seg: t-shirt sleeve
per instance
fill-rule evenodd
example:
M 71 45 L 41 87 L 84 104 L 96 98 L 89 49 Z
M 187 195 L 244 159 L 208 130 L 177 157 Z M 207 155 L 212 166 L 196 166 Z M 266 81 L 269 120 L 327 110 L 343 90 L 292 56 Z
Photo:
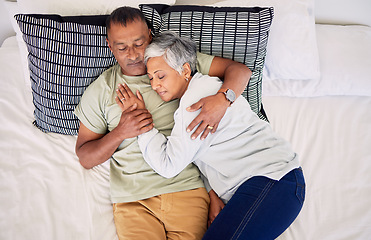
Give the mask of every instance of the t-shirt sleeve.
M 197 65 L 196 67 L 198 72 L 202 73 L 204 75 L 208 75 L 214 56 L 205 54 L 200 52 L 197 52 Z
M 102 86 L 102 82 L 99 78 L 93 82 L 85 91 L 81 98 L 79 103 L 75 109 L 74 113 L 83 124 L 90 130 L 98 134 L 105 134 L 107 131 L 107 123 L 105 119 L 104 113 L 104 109 L 105 95 L 107 95 Z

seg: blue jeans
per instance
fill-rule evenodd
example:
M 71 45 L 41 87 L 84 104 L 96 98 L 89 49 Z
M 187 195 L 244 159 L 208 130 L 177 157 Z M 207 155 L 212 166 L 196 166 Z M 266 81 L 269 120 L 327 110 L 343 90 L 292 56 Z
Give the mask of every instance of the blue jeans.
M 295 219 L 301 210 L 305 196 L 305 183 L 303 173 L 301 168 L 297 168 L 286 174 L 281 180 L 277 181 L 261 176 L 254 177 L 248 180 L 240 186 L 234 195 L 215 219 L 203 237 L 204 240 L 218 240 L 241 239 L 246 240 L 250 239 L 257 240 L 263 239 L 264 240 L 275 239 L 287 229 Z

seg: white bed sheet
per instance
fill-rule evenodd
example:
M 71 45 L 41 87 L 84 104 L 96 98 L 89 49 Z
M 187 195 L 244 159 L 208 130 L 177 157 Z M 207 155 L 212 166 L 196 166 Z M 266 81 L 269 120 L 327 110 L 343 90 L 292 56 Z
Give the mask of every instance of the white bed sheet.
M 117 239 L 113 219 L 112 209 L 109 196 L 109 168 L 108 163 L 86 171 L 79 163 L 74 151 L 76 137 L 42 132 L 32 125 L 33 119 L 33 109 L 31 91 L 24 83 L 20 56 L 16 39 L 13 37 L 6 40 L 0 50 L 0 174 L 1 178 L 0 183 L 0 239 L 9 240 L 33 239 L 42 240 L 58 239 L 62 240 L 71 239 L 81 240 L 86 239 Z
M 298 154 L 305 175 L 307 186 L 306 199 L 302 211 L 294 223 L 279 239 L 290 239 L 311 240 L 315 239 L 342 240 L 359 240 L 370 239 L 371 233 L 371 110 L 371 97 L 333 96 L 331 97 L 303 98 L 277 97 L 263 97 L 263 103 L 272 127 L 282 136 L 290 141 L 293 147 Z
M 43 133 L 33 126 L 33 109 L 31 91 L 24 83 L 21 61 L 16 40 L 14 36 L 6 41 L 0 49 L 0 141 L 0 239 L 62 240 L 69 239 L 117 239 L 115 231 L 109 194 L 108 163 L 90 170 L 85 170 L 80 165 L 74 151 L 76 137 Z M 306 240 L 320 239 L 325 240 L 340 239 L 347 240 L 368 239 L 371 234 L 371 123 L 371 97 L 334 97 L 309 98 L 263 97 L 264 106 L 273 128 L 281 135 L 290 141 L 300 157 L 307 183 L 307 195 L 303 209 L 296 221 L 279 239 Z

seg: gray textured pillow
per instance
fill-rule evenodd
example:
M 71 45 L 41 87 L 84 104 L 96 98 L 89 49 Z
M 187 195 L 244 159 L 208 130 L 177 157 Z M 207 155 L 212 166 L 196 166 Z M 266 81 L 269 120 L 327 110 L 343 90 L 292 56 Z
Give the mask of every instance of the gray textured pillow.
M 262 107 L 262 75 L 270 26 L 273 18 L 273 7 L 262 8 L 256 7 L 252 8 L 228 7 L 214 7 L 186 5 L 179 5 L 171 6 L 160 4 L 147 5 L 143 4 L 140 7 L 155 34 L 159 33 L 166 30 L 171 30 L 176 32 L 181 36 L 186 36 L 191 38 L 197 43 L 199 52 L 231 59 L 245 64 L 252 72 L 252 76 L 247 87 L 242 95 L 248 100 L 253 111 L 257 113 L 260 118 L 267 120 L 267 118 Z

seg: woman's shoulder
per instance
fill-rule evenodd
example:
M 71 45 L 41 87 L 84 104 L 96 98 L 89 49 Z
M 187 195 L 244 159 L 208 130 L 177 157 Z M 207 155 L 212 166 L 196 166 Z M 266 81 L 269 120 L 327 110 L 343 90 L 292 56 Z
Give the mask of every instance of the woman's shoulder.
M 222 81 L 217 77 L 213 77 L 208 75 L 204 75 L 198 72 L 193 77 L 190 83 L 189 88 L 194 88 L 199 89 L 204 91 L 201 91 L 205 93 L 209 93 L 209 95 L 214 94 L 219 90 L 221 85 L 222 85 Z
M 202 73 L 196 73 L 191 79 L 187 90 L 184 94 L 182 98 L 180 103 L 189 106 L 197 102 L 202 98 L 212 95 L 216 94 L 222 84 L 221 80 L 219 78 L 201 74 Z

